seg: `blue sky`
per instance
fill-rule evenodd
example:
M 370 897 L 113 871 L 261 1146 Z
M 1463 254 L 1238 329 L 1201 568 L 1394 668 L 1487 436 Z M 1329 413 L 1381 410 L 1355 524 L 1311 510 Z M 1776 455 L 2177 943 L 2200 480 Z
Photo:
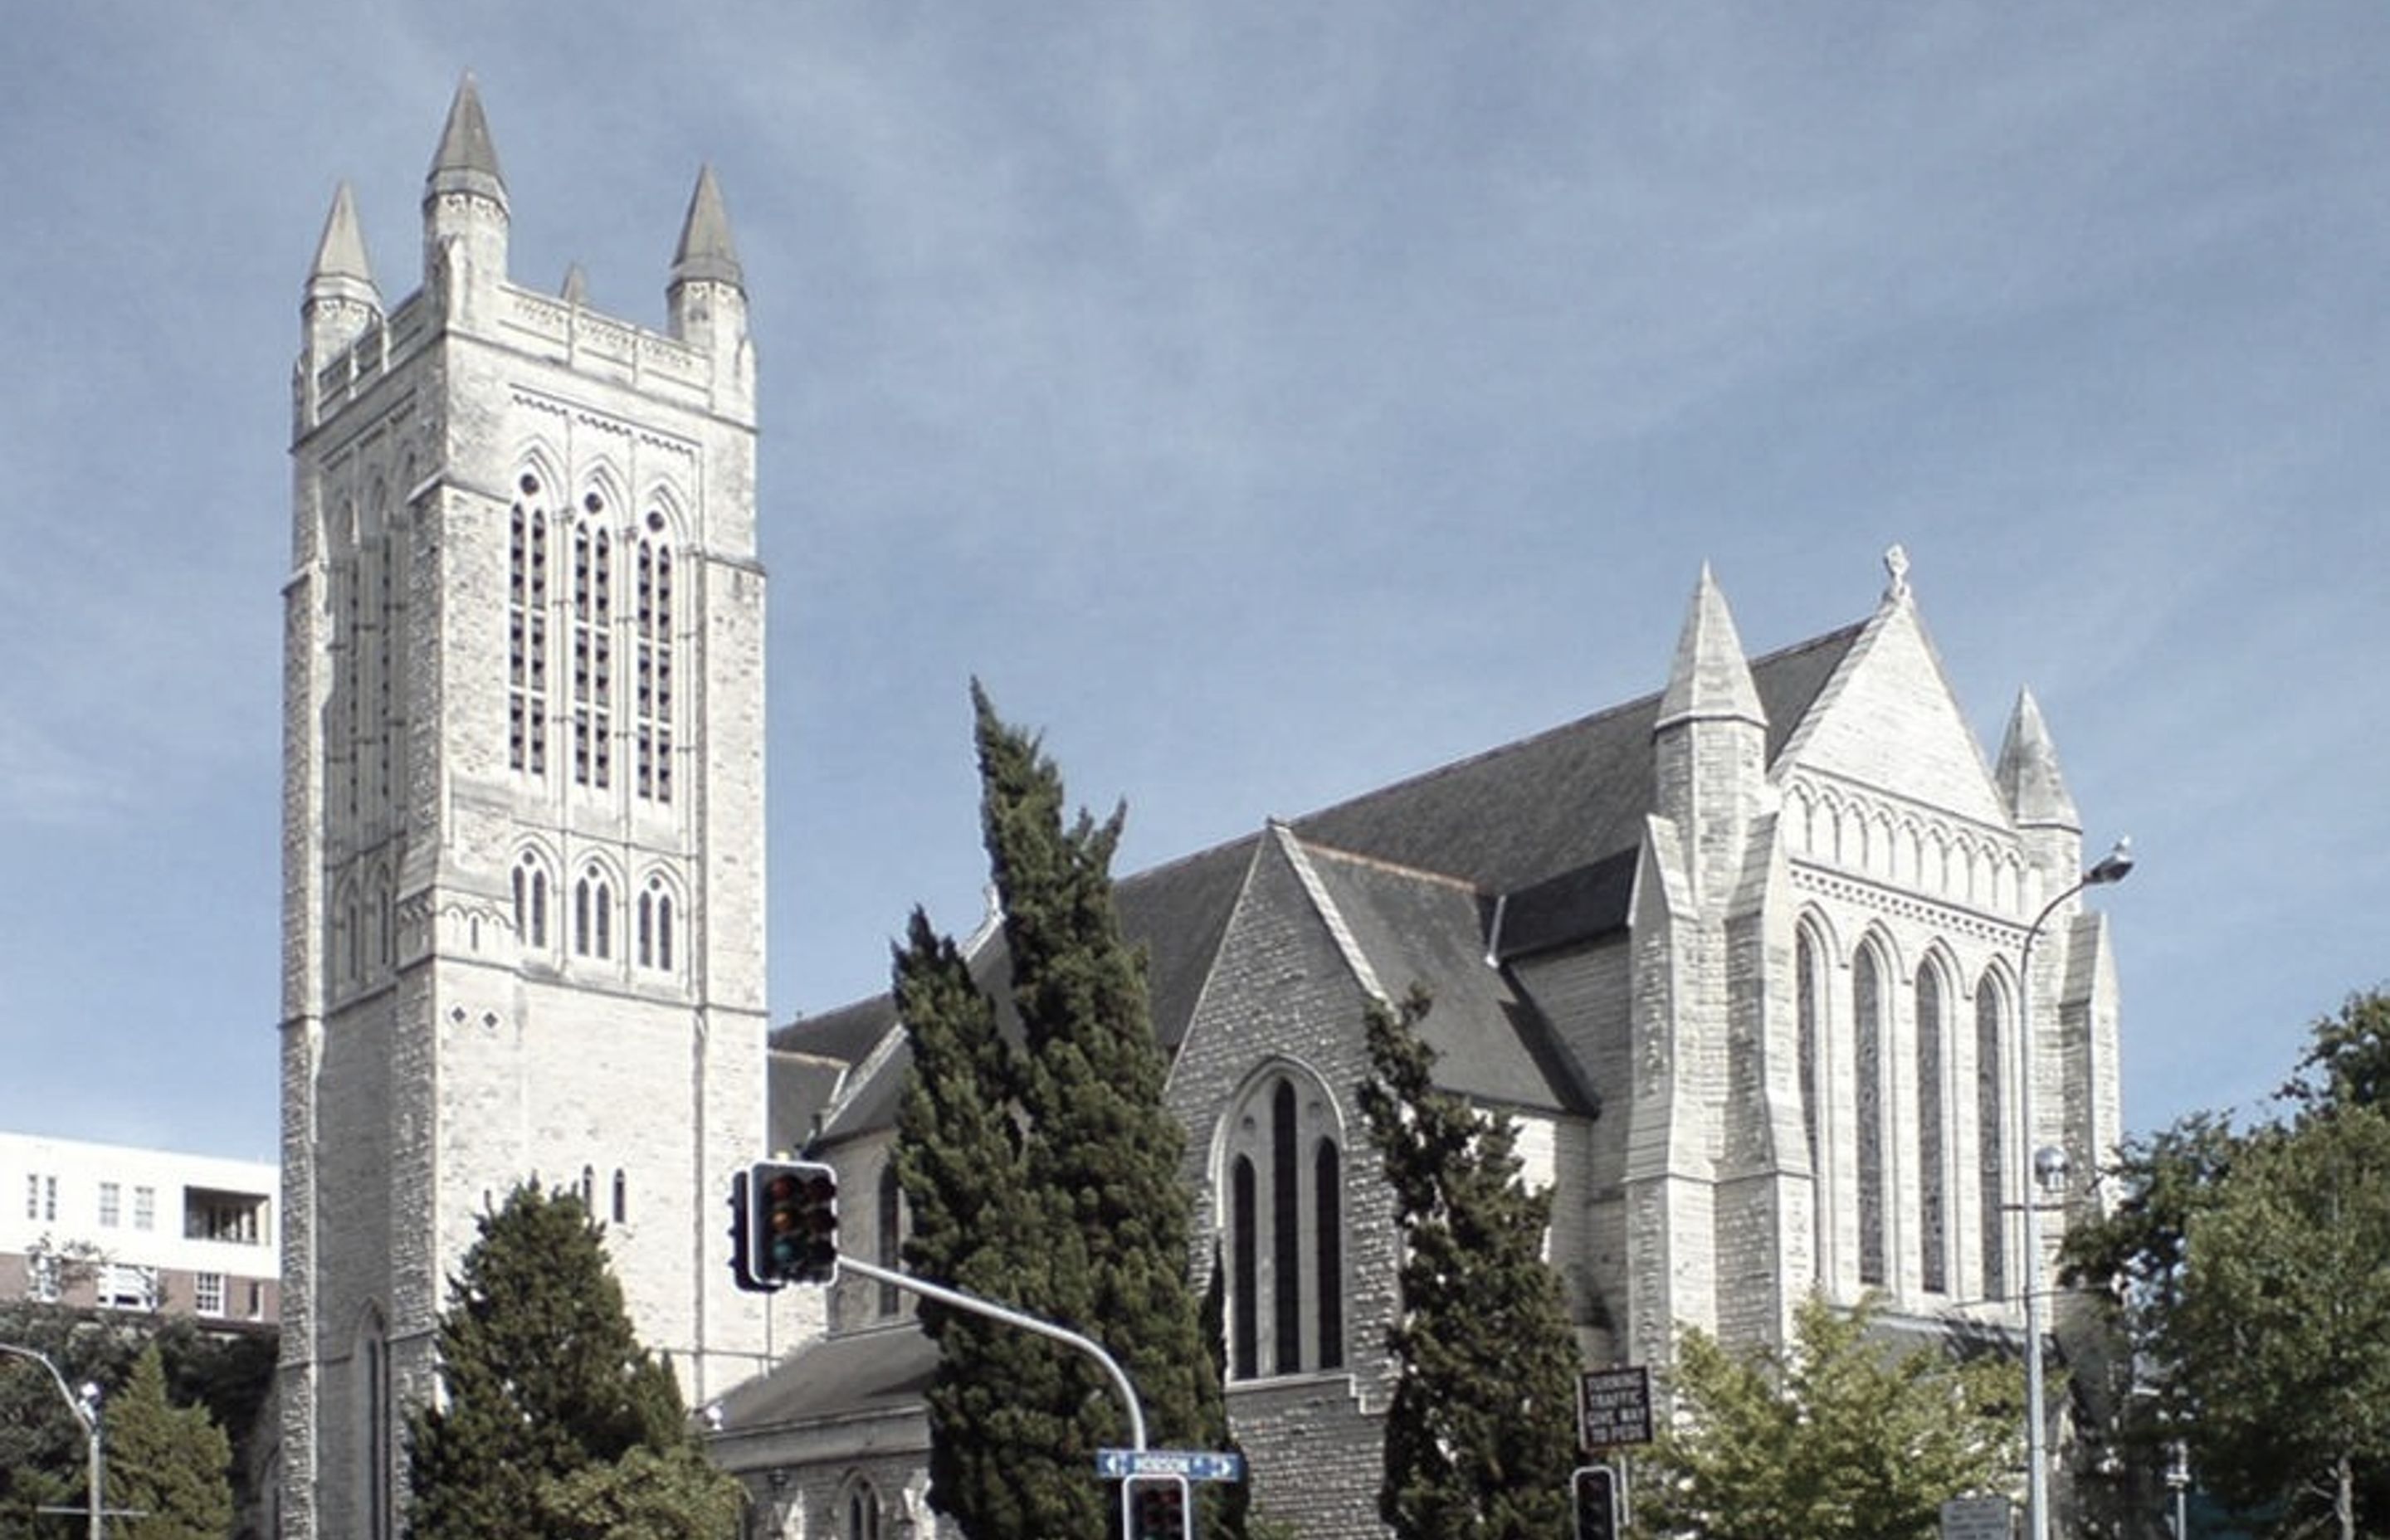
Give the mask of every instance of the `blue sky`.
M 289 552 L 288 389 L 301 284 L 336 182 L 351 180 L 386 299 L 417 286 L 420 184 L 459 72 L 476 71 L 511 193 L 516 279 L 551 288 L 579 261 L 598 307 L 660 325 L 665 268 L 698 165 L 717 167 L 745 264 L 762 357 L 765 551 L 771 575 L 772 1006 L 780 1019 L 876 991 L 908 907 L 968 929 L 982 884 L 965 684 L 979 674 L 1010 716 L 1042 725 L 1081 799 L 1131 806 L 1124 866 L 1144 866 L 1658 687 L 1700 562 L 1712 561 L 1754 651 L 1864 615 L 1897 540 L 1951 677 L 1989 751 L 2021 683 L 2042 700 L 2095 850 L 2129 830 L 2143 866 L 2109 897 L 2123 969 L 2127 1126 L 2260 1097 L 2284 1075 L 2313 1018 L 2390 974 L 2390 8 L 2375 4 L 1626 5 L 875 4 L 43 6 L 15 19 L 0 75 L 0 1127 L 267 1158 L 276 1138 L 279 600 Z

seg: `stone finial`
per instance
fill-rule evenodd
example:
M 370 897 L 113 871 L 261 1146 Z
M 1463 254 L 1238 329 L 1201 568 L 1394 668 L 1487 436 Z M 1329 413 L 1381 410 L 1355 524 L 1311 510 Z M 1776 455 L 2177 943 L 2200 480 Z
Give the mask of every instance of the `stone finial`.
M 1886 548 L 1882 559 L 1888 580 L 1882 597 L 1885 603 L 1898 603 L 1908 599 L 1910 591 L 1908 581 L 1909 560 L 1903 545 L 1895 543 Z
M 578 307 L 587 304 L 587 284 L 585 272 L 578 262 L 569 263 L 559 291 L 559 296 L 567 304 Z

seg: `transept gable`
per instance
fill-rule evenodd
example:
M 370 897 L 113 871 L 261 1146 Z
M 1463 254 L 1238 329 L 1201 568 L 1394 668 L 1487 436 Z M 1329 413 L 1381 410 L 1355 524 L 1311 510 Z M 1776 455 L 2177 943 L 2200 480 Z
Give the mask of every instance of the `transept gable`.
M 1787 742 L 1771 771 L 1780 785 L 1798 771 L 1864 786 L 1983 825 L 2006 828 L 2011 820 L 1977 738 L 1968 725 L 1905 580 L 1896 580 Z

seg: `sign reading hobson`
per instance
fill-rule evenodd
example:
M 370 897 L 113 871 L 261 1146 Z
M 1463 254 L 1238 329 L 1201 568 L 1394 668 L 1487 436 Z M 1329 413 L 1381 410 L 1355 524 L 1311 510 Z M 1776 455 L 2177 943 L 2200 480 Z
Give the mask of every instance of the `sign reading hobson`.
M 1578 1400 L 1581 1446 L 1592 1450 L 1651 1443 L 1652 1438 L 1650 1372 L 1646 1366 L 1635 1365 L 1585 1372 L 1580 1376 Z

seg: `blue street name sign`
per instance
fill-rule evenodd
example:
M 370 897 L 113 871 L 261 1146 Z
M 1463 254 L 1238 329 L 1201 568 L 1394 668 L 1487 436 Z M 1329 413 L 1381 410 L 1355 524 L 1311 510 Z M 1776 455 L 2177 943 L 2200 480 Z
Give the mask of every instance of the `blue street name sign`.
M 1160 1476 L 1180 1476 L 1191 1482 L 1240 1482 L 1243 1478 L 1243 1457 L 1233 1453 L 1181 1450 L 1135 1450 L 1106 1448 L 1098 1451 L 1097 1464 L 1099 1476 L 1106 1479 Z

